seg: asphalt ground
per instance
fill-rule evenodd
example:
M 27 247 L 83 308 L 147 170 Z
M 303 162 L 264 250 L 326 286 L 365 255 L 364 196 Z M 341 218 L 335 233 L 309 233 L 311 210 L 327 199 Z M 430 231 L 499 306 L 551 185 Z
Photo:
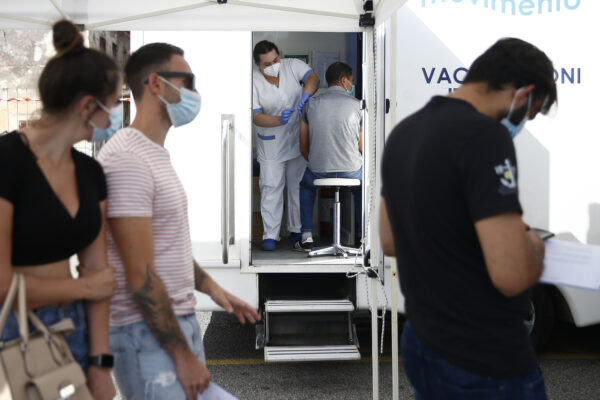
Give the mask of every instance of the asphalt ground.
M 207 362 L 213 381 L 222 386 L 240 399 L 284 399 L 288 400 L 303 399 L 372 399 L 372 375 L 370 337 L 370 325 L 368 320 L 359 321 L 357 329 L 363 357 L 360 361 L 352 362 L 296 363 L 266 364 L 263 359 L 263 351 L 254 349 L 255 327 L 241 324 L 233 317 L 225 313 L 199 313 L 198 317 L 203 330 Z M 547 391 L 550 399 L 600 399 L 600 325 L 586 328 L 576 328 L 567 324 L 556 324 L 552 338 L 546 349 L 539 357 L 545 378 Z M 386 328 L 383 354 L 379 360 L 379 399 L 392 399 L 392 369 L 390 349 L 390 331 Z M 412 391 L 400 364 L 399 383 L 400 399 L 413 399 Z

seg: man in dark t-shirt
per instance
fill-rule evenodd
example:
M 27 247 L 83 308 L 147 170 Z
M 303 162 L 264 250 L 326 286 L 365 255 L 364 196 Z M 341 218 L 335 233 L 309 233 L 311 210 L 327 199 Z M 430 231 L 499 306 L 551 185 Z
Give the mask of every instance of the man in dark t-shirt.
M 530 300 L 529 287 L 535 283 L 542 271 L 544 244 L 522 221 L 518 194 L 516 157 L 512 139 L 528 119 L 533 119 L 539 111 L 546 113 L 557 98 L 552 63 L 545 54 L 529 43 L 516 39 L 501 39 L 472 64 L 462 87 L 446 97 L 434 97 L 421 109 L 401 122 L 392 132 L 386 144 L 382 164 L 381 238 L 385 254 L 396 255 L 407 317 L 402 340 L 402 360 L 417 399 L 490 399 L 546 398 L 543 380 L 523 321 L 528 315 Z

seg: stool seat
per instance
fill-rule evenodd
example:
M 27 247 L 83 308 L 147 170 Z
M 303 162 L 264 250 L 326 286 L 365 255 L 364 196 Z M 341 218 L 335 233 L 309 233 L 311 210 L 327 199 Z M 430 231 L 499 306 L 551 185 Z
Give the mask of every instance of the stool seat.
M 356 186 L 360 186 L 362 182 L 358 179 L 350 178 L 321 178 L 319 179 L 315 179 L 312 183 L 316 186 L 328 186 L 337 187 Z

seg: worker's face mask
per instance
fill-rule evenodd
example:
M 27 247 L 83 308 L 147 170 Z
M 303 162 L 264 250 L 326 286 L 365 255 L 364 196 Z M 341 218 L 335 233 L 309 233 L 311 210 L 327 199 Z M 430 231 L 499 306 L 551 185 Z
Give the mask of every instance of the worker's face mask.
M 123 105 L 120 103 L 109 110 L 104 104 L 97 100 L 95 101 L 101 109 L 108 113 L 109 117 L 110 124 L 107 128 L 103 128 L 98 126 L 92 121 L 88 120 L 89 124 L 94 128 L 92 136 L 91 141 L 96 142 L 105 141 L 109 139 L 122 127 L 123 115 Z
M 271 77 L 277 77 L 279 73 L 280 67 L 280 62 L 273 64 L 265 68 L 263 71 L 264 74 Z
M 200 111 L 201 107 L 201 96 L 196 92 L 186 88 L 179 88 L 164 78 L 159 76 L 160 79 L 173 88 L 179 91 L 180 97 L 180 101 L 177 103 L 170 103 L 161 96 L 158 97 L 165 103 L 167 112 L 171 123 L 174 127 L 182 126 L 193 121 Z
M 528 98 L 528 102 L 524 114 L 523 111 L 524 107 L 518 110 L 514 110 L 517 95 L 525 88 L 520 88 L 516 93 L 507 116 L 503 118 L 500 122 L 506 127 L 510 134 L 513 139 L 515 138 L 517 134 L 521 131 L 528 119 L 528 115 L 532 104 L 533 98 L 532 93 L 529 93 Z

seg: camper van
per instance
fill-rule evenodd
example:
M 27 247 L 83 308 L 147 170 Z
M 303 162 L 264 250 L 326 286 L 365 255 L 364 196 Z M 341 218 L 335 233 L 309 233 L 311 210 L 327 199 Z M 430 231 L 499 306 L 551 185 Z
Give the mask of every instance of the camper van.
M 4 4 L 0 20 L 1 28 L 46 29 L 55 20 L 67 16 L 90 30 L 131 30 L 131 51 L 149 42 L 164 41 L 181 47 L 196 76 L 197 88 L 202 97 L 202 111 L 195 121 L 168 134 L 166 146 L 187 194 L 193 251 L 196 260 L 222 286 L 260 310 L 264 321 L 257 326 L 255 346 L 262 349 L 267 362 L 359 359 L 360 352 L 353 318 L 361 311 L 372 311 L 373 338 L 377 339 L 377 314 L 383 310 L 404 311 L 393 260 L 383 256 L 378 235 L 378 210 L 380 187 L 379 164 L 387 136 L 396 123 L 422 106 L 432 95 L 448 93 L 460 85 L 473 58 L 502 36 L 517 36 L 536 44 L 555 61 L 559 108 L 554 116 L 533 120 L 515 141 L 520 169 L 520 190 L 526 223 L 558 233 L 559 238 L 600 245 L 600 193 L 597 188 L 600 161 L 594 101 L 600 88 L 595 72 L 600 66 L 599 56 L 578 48 L 583 28 L 598 29 L 593 17 L 598 14 L 599 2 L 580 0 L 509 1 L 361 0 L 255 0 L 210 0 L 144 1 L 90 0 L 84 3 L 39 0 Z M 362 101 L 363 131 L 362 240 L 353 241 L 351 197 L 342 191 L 340 219 L 332 214 L 331 195 L 322 191 L 314 215 L 320 229 L 319 241 L 324 247 L 334 240 L 330 229 L 335 225 L 342 241 L 357 250 L 356 254 L 313 256 L 293 251 L 284 238 L 273 253 L 261 251 L 260 195 L 254 165 L 256 140 L 252 124 L 252 48 L 263 38 L 277 43 L 282 57 L 302 58 L 320 75 L 332 61 L 343 61 L 353 66 L 357 98 Z M 556 316 L 573 322 L 577 327 L 600 323 L 600 293 L 570 287 L 541 285 L 534 289 L 531 318 L 526 321 L 536 342 L 544 343 Z M 208 297 L 198 294 L 197 310 L 219 310 Z M 136 105 L 131 103 L 132 119 Z

